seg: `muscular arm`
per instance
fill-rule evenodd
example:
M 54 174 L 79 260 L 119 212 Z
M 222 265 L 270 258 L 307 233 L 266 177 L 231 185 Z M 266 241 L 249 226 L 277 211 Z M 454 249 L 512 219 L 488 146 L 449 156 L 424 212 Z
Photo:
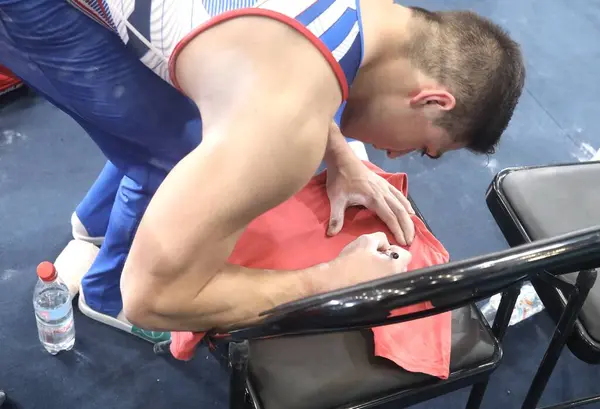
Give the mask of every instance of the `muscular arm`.
M 346 163 L 358 160 L 349 144 L 349 141 L 344 137 L 336 123 L 332 122 L 330 125 L 324 160 L 328 167 L 338 167 L 342 166 Z
M 230 46 L 226 55 L 206 45 L 205 41 L 189 45 L 178 61 L 178 78 L 185 92 L 195 100 L 204 116 L 203 143 L 178 164 L 163 183 L 150 204 L 140 225 L 123 273 L 122 288 L 126 316 L 135 323 L 148 329 L 165 330 L 204 330 L 216 327 L 222 328 L 254 318 L 261 311 L 276 305 L 329 289 L 318 268 L 285 272 L 250 269 L 225 263 L 242 232 L 253 219 L 286 200 L 303 187 L 313 175 L 324 155 L 329 124 L 339 100 L 338 85 L 325 61 L 307 42 L 278 23 L 268 23 L 256 28 L 266 38 L 279 38 L 294 54 L 281 51 L 274 59 L 272 50 Z M 204 58 L 210 54 L 210 63 Z

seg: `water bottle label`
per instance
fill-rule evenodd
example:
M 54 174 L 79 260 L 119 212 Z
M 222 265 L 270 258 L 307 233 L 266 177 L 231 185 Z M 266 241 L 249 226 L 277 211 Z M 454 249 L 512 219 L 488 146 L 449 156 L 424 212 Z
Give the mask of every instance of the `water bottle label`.
M 71 304 L 67 303 L 55 309 L 48 309 L 38 310 L 37 313 L 42 320 L 46 321 L 56 321 L 61 319 L 68 315 L 71 308 Z
M 75 321 L 71 320 L 64 325 L 60 326 L 46 326 L 41 329 L 41 334 L 45 340 L 49 341 L 54 340 L 54 337 L 58 335 L 65 334 L 72 330 Z

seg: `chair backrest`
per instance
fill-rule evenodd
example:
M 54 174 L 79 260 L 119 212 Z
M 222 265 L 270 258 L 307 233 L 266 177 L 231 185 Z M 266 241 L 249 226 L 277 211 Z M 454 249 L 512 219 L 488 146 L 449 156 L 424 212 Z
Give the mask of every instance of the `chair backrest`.
M 340 331 L 375 327 L 428 316 L 467 305 L 500 292 L 520 281 L 540 272 L 558 270 L 562 273 L 600 267 L 600 226 L 538 241 L 503 251 L 460 261 L 420 269 L 288 303 L 261 314 L 262 320 L 244 328 L 240 328 L 217 336 L 235 340 L 253 339 L 287 335 L 294 335 Z M 435 307 L 426 311 L 403 315 L 394 315 L 392 311 L 429 300 Z

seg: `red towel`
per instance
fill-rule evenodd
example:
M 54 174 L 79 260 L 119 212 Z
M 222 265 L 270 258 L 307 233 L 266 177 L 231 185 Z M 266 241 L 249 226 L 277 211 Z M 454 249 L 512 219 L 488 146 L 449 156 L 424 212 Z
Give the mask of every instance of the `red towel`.
M 304 268 L 334 259 L 344 246 L 363 234 L 381 231 L 386 233 L 391 243 L 396 243 L 391 233 L 374 213 L 366 209 L 357 207 L 348 209 L 342 231 L 334 237 L 326 237 L 330 209 L 326 191 L 326 172 L 316 176 L 298 193 L 287 201 L 254 220 L 239 240 L 229 260 L 232 263 L 254 268 L 287 270 Z M 449 374 L 451 335 L 451 312 L 416 320 L 372 329 L 374 333 L 375 354 L 391 360 L 404 369 L 413 372 L 419 372 L 446 379 Z M 414 242 L 408 249 L 413 256 L 408 270 L 449 262 L 448 252 L 426 228 L 421 220 L 413 216 L 416 233 Z M 173 332 L 172 337 L 171 353 L 178 359 L 187 360 L 193 356 L 196 345 L 202 339 L 202 335 L 185 332 Z M 366 164 L 405 194 L 407 193 L 407 179 L 405 174 L 388 174 L 371 164 Z M 432 306 L 427 302 L 406 308 L 406 311 L 421 311 Z

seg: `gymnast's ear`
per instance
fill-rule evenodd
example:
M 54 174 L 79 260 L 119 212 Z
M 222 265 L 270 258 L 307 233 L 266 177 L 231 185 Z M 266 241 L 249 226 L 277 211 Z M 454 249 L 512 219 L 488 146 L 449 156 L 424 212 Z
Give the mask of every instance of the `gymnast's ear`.
M 433 105 L 437 108 L 444 111 L 450 111 L 455 107 L 456 101 L 453 95 L 445 89 L 423 89 L 410 98 L 410 106 L 414 108 L 419 108 Z

